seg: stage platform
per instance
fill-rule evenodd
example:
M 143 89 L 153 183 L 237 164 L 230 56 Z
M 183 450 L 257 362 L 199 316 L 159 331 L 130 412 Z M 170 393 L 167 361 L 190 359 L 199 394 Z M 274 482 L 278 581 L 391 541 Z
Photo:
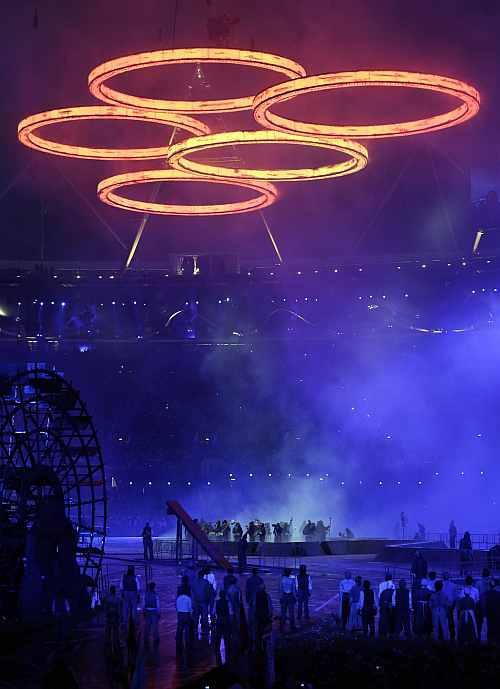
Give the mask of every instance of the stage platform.
M 336 538 L 321 542 L 315 541 L 261 542 L 257 541 L 248 543 L 247 555 L 263 558 L 292 557 L 312 557 L 326 555 L 365 555 L 370 554 L 377 555 L 382 554 L 387 546 L 401 544 L 402 541 L 384 538 L 360 538 L 348 539 Z M 106 551 L 110 554 L 118 552 L 125 553 L 142 552 L 142 539 L 135 537 L 108 537 L 106 541 Z M 158 537 L 153 539 L 155 552 L 167 559 L 169 554 L 174 552 L 175 539 L 171 537 Z M 237 542 L 231 541 L 214 540 L 213 543 L 217 545 L 226 556 L 233 557 L 237 555 Z M 189 541 L 184 541 L 185 551 L 189 550 Z

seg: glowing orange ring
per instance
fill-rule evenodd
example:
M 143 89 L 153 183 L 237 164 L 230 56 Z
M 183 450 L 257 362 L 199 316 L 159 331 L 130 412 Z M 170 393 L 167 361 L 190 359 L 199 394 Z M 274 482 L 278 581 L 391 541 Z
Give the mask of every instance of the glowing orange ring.
M 189 48 L 146 52 L 110 60 L 98 66 L 90 72 L 88 79 L 89 89 L 93 95 L 104 102 L 158 110 L 199 113 L 229 112 L 250 109 L 253 105 L 253 96 L 228 99 L 195 101 L 153 99 L 135 96 L 110 88 L 104 82 L 118 75 L 139 69 L 155 66 L 188 63 L 215 63 L 234 64 L 255 67 L 270 70 L 292 78 L 305 76 L 305 69 L 295 61 L 276 55 L 267 53 L 224 48 Z
M 95 119 L 119 119 L 152 122 L 173 127 L 187 131 L 193 134 L 206 134 L 210 132 L 209 126 L 189 116 L 173 113 L 165 113 L 113 106 L 79 106 L 53 110 L 36 114 L 22 120 L 18 126 L 18 138 L 24 145 L 46 153 L 70 157 L 90 159 L 115 159 L 119 160 L 138 159 L 154 159 L 166 156 L 169 149 L 167 145 L 159 147 L 130 149 L 96 148 L 58 143 L 36 135 L 35 131 L 41 127 L 68 121 Z
M 102 180 L 98 185 L 97 192 L 101 201 L 125 210 L 165 215 L 221 215 L 241 213 L 262 209 L 271 204 L 278 198 L 278 192 L 275 186 L 267 182 L 224 180 L 183 173 L 176 170 L 149 170 L 121 174 Z M 134 200 L 115 193 L 116 189 L 132 185 L 154 182 L 167 182 L 169 181 L 203 181 L 216 184 L 231 184 L 259 192 L 258 196 L 247 201 L 235 202 L 222 204 L 196 205 L 191 206 L 164 204 Z
M 339 139 L 331 139 L 284 133 L 268 130 L 258 131 L 242 131 L 224 132 L 189 138 L 170 148 L 167 159 L 172 167 L 187 172 L 220 178 L 269 180 L 278 181 L 298 181 L 306 179 L 318 179 L 336 177 L 357 172 L 364 168 L 368 161 L 368 150 L 357 142 Z M 211 165 L 190 160 L 187 156 L 207 149 L 238 145 L 247 145 L 256 143 L 302 145 L 335 150 L 348 155 L 348 159 L 339 163 L 321 166 L 317 168 L 287 169 L 276 170 L 262 169 L 229 168 Z
M 392 137 L 431 132 L 462 123 L 474 116 L 479 111 L 480 95 L 476 89 L 462 81 L 440 76 L 402 71 L 358 71 L 315 75 L 272 86 L 258 94 L 254 100 L 254 117 L 263 127 L 286 132 L 298 132 L 311 135 L 365 138 Z M 461 105 L 449 112 L 418 120 L 389 124 L 354 126 L 318 124 L 293 120 L 271 112 L 270 108 L 275 105 L 290 100 L 298 95 L 339 88 L 361 87 L 359 86 L 387 86 L 413 88 L 435 91 L 456 97 L 462 101 Z

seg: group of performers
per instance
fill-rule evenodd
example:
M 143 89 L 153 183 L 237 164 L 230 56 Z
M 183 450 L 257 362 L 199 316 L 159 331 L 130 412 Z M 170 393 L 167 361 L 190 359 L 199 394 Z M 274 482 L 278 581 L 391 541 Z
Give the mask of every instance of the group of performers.
M 290 542 L 293 538 L 294 534 L 293 517 L 288 521 L 264 522 L 259 519 L 253 519 L 243 526 L 239 520 L 218 520 L 214 522 L 207 522 L 203 520 L 198 520 L 198 524 L 208 537 L 215 540 L 238 541 L 246 534 L 249 542 Z M 332 536 L 333 525 L 330 517 L 328 525 L 321 519 L 316 522 L 309 520 L 303 522 L 295 535 L 303 537 L 307 541 L 323 541 Z M 339 533 L 338 537 L 353 538 L 354 534 L 347 528 L 345 533 Z

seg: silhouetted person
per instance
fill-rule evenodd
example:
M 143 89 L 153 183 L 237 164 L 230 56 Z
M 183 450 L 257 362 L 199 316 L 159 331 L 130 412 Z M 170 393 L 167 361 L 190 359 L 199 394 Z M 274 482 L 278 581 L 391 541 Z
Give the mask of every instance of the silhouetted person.
M 425 585 L 420 584 L 413 589 L 412 595 L 414 611 L 414 632 L 417 637 L 428 637 L 432 630 L 432 617 L 430 611 L 429 602 L 431 593 Z
M 457 586 L 450 580 L 450 576 L 448 572 L 443 573 L 443 589 L 442 589 L 448 600 L 448 623 L 450 634 L 450 639 L 455 641 L 456 635 L 454 613 L 456 605 L 458 591 L 457 590 Z
M 460 541 L 459 547 L 460 567 L 460 571 L 461 575 L 465 575 L 473 559 L 473 548 L 470 534 L 467 530 Z
M 232 656 L 232 627 L 229 603 L 227 599 L 225 590 L 221 590 L 218 598 L 216 602 L 216 615 L 215 638 L 215 648 L 216 660 L 219 665 L 222 661 L 221 648 L 221 641 L 224 641 L 225 659 L 226 662 L 230 661 Z
M 379 621 L 379 636 L 384 637 L 392 635 L 394 631 L 394 614 L 395 592 L 395 586 L 392 580 L 392 574 L 386 574 L 385 581 L 379 585 L 379 608 L 380 612 Z
M 242 537 L 238 543 L 238 563 L 240 575 L 244 572 L 247 566 L 247 560 L 248 538 L 246 532 Z
M 123 602 L 116 592 L 116 586 L 111 585 L 107 596 L 103 599 L 103 607 L 105 618 L 105 644 L 112 649 L 117 650 L 120 642 L 119 637 L 119 629 L 122 618 L 122 612 Z
M 457 532 L 457 528 L 455 524 L 454 520 L 451 520 L 449 527 L 449 545 L 450 549 L 456 549 Z
M 299 573 L 297 579 L 297 598 L 298 604 L 297 617 L 300 621 L 303 613 L 306 620 L 309 620 L 309 601 L 312 591 L 312 581 L 310 576 L 307 572 L 306 565 L 302 564 L 299 568 Z
M 356 576 L 354 580 L 354 586 L 350 589 L 349 596 L 349 614 L 348 629 L 350 632 L 362 629 L 361 611 L 363 603 L 362 578 L 360 576 Z
M 258 533 L 259 540 L 261 543 L 265 542 L 266 538 L 266 527 L 264 523 L 259 524 Z
M 273 611 L 271 598 L 267 592 L 264 583 L 262 583 L 257 591 L 255 599 L 255 646 L 258 651 L 263 650 L 263 637 L 271 631 L 272 627 L 272 617 Z
M 355 583 L 354 579 L 353 579 L 350 571 L 346 571 L 343 579 L 341 580 L 339 588 L 340 608 L 340 613 L 343 630 L 345 631 L 349 620 L 350 608 L 350 592 Z
M 232 566 L 228 566 L 227 572 L 223 579 L 223 589 L 227 592 L 228 588 L 234 583 L 238 583 L 235 575 L 234 574 L 234 570 Z
M 457 638 L 459 642 L 472 642 L 478 640 L 476 619 L 475 615 L 476 603 L 468 592 L 465 595 L 457 600 L 457 606 L 458 628 Z
M 250 542 L 253 542 L 255 539 L 257 528 L 254 522 L 255 521 L 250 521 L 248 527 L 247 531 Z
M 193 581 L 191 589 L 191 594 L 193 606 L 193 614 L 194 630 L 196 635 L 198 629 L 198 625 L 201 619 L 201 631 L 202 635 L 207 635 L 209 630 L 208 621 L 208 612 L 210 604 L 212 592 L 210 583 L 204 577 L 204 569 L 199 570 L 197 578 Z
M 156 592 L 155 582 L 150 582 L 148 585 L 144 600 L 144 615 L 145 619 L 144 636 L 145 645 L 148 646 L 150 637 L 151 635 L 155 644 L 159 643 L 159 621 L 161 614 L 159 597 Z
M 233 538 L 234 541 L 239 541 L 241 538 L 243 534 L 243 530 L 240 522 L 237 521 L 233 526 L 232 530 Z
M 375 617 L 376 613 L 375 596 L 369 580 L 365 580 L 363 583 L 363 604 L 361 610 L 361 616 L 364 636 L 373 638 L 375 635 Z
M 408 521 L 406 514 L 402 511 L 400 514 L 401 537 L 403 541 L 406 537 L 406 533 Z
M 411 572 L 414 578 L 415 583 L 416 587 L 420 585 L 421 581 L 427 577 L 428 567 L 427 562 L 420 551 L 417 550 L 414 557 L 411 568 Z
M 285 567 L 280 582 L 280 603 L 281 607 L 280 628 L 283 633 L 284 630 L 287 617 L 288 617 L 291 630 L 295 630 L 295 607 L 297 591 L 296 580 L 292 575 L 291 569 Z
M 233 581 L 229 586 L 226 592 L 226 596 L 229 606 L 229 610 L 231 625 L 231 630 L 232 650 L 235 654 L 239 651 L 241 639 L 242 607 L 242 594 L 235 576 Z
M 443 581 L 436 581 L 434 591 L 431 595 L 429 603 L 431 611 L 434 638 L 437 640 L 441 639 L 440 633 L 444 641 L 448 641 L 450 637 L 448 622 L 448 599 L 443 590 Z
M 484 595 L 490 588 L 490 580 L 491 574 L 489 568 L 484 568 L 482 571 L 482 576 L 476 583 L 476 587 L 478 590 L 479 596 L 479 600 L 476 604 L 476 617 L 478 632 L 478 638 L 481 639 L 484 616 Z
M 278 522 L 272 525 L 273 530 L 274 540 L 276 542 L 282 542 L 282 539 L 283 529 L 280 523 Z
M 411 638 L 411 621 L 412 599 L 411 591 L 407 587 L 405 579 L 400 579 L 398 587 L 395 592 L 394 618 L 395 628 L 395 634 L 399 637 L 403 632 L 406 638 Z
M 255 640 L 256 627 L 255 620 L 255 600 L 257 592 L 264 582 L 263 581 L 258 572 L 258 567 L 253 567 L 251 576 L 246 580 L 245 595 L 248 611 L 248 619 L 251 641 Z
M 499 591 L 500 582 L 498 578 L 490 581 L 489 589 L 484 593 L 483 604 L 483 608 L 487 623 L 487 639 L 489 643 L 500 644 L 500 589 Z
M 136 575 L 134 566 L 128 566 L 126 574 L 123 575 L 121 589 L 122 587 L 123 609 L 124 623 L 126 626 L 131 618 L 135 625 L 137 618 L 137 606 L 140 600 L 140 590 L 139 581 Z
M 152 529 L 149 523 L 150 522 L 146 522 L 142 532 L 143 545 L 144 551 L 144 560 L 154 560 L 153 550 L 153 546 Z

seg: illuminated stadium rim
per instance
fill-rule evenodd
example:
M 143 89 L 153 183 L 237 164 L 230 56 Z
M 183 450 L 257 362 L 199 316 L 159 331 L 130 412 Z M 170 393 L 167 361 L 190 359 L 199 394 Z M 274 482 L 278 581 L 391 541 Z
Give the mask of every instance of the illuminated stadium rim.
M 356 142 L 339 139 L 330 139 L 278 132 L 269 130 L 245 131 L 224 132 L 189 138 L 171 147 L 167 158 L 170 165 L 176 169 L 195 174 L 226 178 L 271 180 L 276 181 L 295 181 L 336 177 L 357 172 L 364 168 L 368 161 L 368 151 L 364 146 Z M 315 147 L 338 151 L 348 155 L 348 159 L 342 162 L 313 168 L 283 169 L 252 169 L 217 166 L 190 160 L 188 155 L 215 148 L 239 145 L 261 144 L 289 144 Z
M 322 74 L 300 78 L 269 87 L 257 95 L 254 100 L 254 116 L 257 122 L 267 128 L 285 132 L 298 132 L 311 135 L 363 138 L 393 137 L 432 132 L 462 123 L 471 118 L 479 111 L 480 96 L 477 90 L 464 82 L 451 78 L 429 74 L 401 71 L 393 71 L 369 70 Z M 373 125 L 355 125 L 319 124 L 298 121 L 272 113 L 270 108 L 280 103 L 287 102 L 300 95 L 339 88 L 364 87 L 378 86 L 414 88 L 438 92 L 453 96 L 462 101 L 461 105 L 451 111 L 426 118 L 398 123 Z
M 223 180 L 180 172 L 176 170 L 147 170 L 121 174 L 102 180 L 98 185 L 97 192 L 100 199 L 104 202 L 122 209 L 138 212 L 165 215 L 182 215 L 186 216 L 209 215 L 224 215 L 248 212 L 262 209 L 273 203 L 278 198 L 278 191 L 271 183 L 261 181 Z M 131 199 L 115 193 L 117 189 L 128 186 L 153 182 L 173 182 L 205 182 L 216 184 L 234 185 L 259 192 L 258 196 L 246 201 L 218 204 L 196 205 L 180 205 L 156 203 Z
M 36 114 L 22 120 L 18 126 L 18 138 L 24 145 L 46 153 L 63 156 L 90 159 L 106 159 L 125 160 L 134 159 L 141 160 L 165 157 L 169 149 L 168 145 L 157 147 L 122 149 L 124 148 L 98 148 L 60 143 L 43 138 L 35 134 L 36 129 L 53 124 L 83 120 L 129 120 L 150 122 L 168 126 L 187 131 L 192 134 L 206 134 L 211 131 L 206 124 L 191 117 L 175 113 L 166 113 L 122 107 L 98 105 L 100 106 L 79 106 L 52 110 Z
M 174 64 L 207 63 L 233 64 L 260 68 L 280 73 L 292 79 L 305 76 L 305 69 L 295 61 L 274 54 L 225 48 L 188 48 L 145 52 L 114 59 L 101 64 L 91 71 L 88 78 L 89 91 L 99 99 L 105 102 L 117 105 L 125 105 L 141 108 L 179 112 L 204 113 L 228 112 L 252 109 L 254 96 L 213 100 L 195 100 L 191 101 L 155 99 L 136 96 L 109 87 L 104 82 L 118 75 L 148 67 Z

